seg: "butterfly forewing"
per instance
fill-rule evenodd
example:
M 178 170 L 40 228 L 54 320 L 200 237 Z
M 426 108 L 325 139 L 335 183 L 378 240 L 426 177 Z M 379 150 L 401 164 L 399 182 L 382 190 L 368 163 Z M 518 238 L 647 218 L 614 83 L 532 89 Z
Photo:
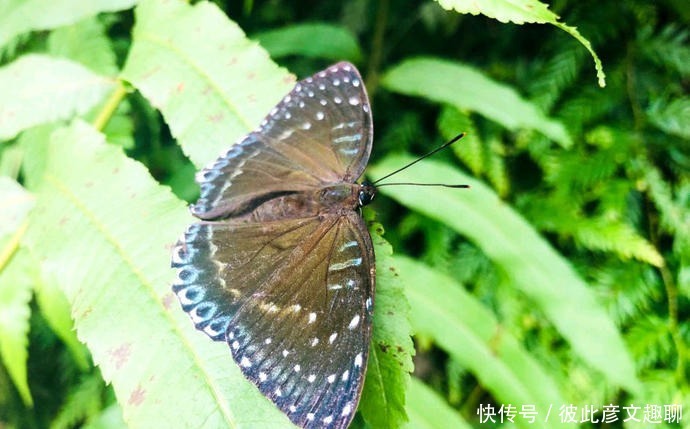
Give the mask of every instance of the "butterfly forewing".
M 193 214 L 204 219 L 226 217 L 247 209 L 247 204 L 255 199 L 281 192 L 302 191 L 327 183 L 353 182 L 362 174 L 369 157 L 373 135 L 373 129 L 367 94 L 360 76 L 355 67 L 348 63 L 339 63 L 296 84 L 294 89 L 274 108 L 257 129 L 243 138 L 213 163 L 199 173 L 196 178 L 201 187 L 201 197 L 192 208 Z
M 197 176 L 202 195 L 191 211 L 204 221 L 190 226 L 174 249 L 173 264 L 178 270 L 178 280 L 173 288 L 197 328 L 215 340 L 226 341 L 237 364 L 251 381 L 297 425 L 307 428 L 346 428 L 354 415 L 361 392 L 370 342 L 375 273 L 374 254 L 369 234 L 357 208 L 358 185 L 354 184 L 368 162 L 373 132 L 367 96 L 359 74 L 351 64 L 341 63 L 300 82 L 272 111 L 257 130 L 249 134 Z

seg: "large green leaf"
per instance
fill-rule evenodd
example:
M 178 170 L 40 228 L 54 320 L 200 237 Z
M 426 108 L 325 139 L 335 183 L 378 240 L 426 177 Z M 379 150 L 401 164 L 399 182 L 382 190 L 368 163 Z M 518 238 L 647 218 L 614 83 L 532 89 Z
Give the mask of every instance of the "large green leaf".
M 570 27 L 558 21 L 559 17 L 548 9 L 548 5 L 535 0 L 487 0 L 483 1 L 469 0 L 437 0 L 442 7 L 448 10 L 454 10 L 460 13 L 470 13 L 474 15 L 481 14 L 498 20 L 502 22 L 512 22 L 518 24 L 530 23 L 551 24 L 567 32 L 585 46 L 594 60 L 599 86 L 605 87 L 605 76 L 601 62 L 591 46 L 591 43 L 580 34 L 576 27 Z
M 395 270 L 392 255 L 392 248 L 381 236 L 383 228 L 375 223 L 371 228 L 376 258 L 376 289 L 374 323 L 374 329 L 363 394 L 359 409 L 369 425 L 375 428 L 397 428 L 407 420 L 405 408 L 405 396 L 409 379 L 409 374 L 413 369 L 412 356 L 414 352 L 414 346 L 411 339 L 411 327 L 408 319 L 409 307 L 398 278 L 398 274 Z
M 26 250 L 18 247 L 22 235 L 26 228 L 27 217 L 34 204 L 34 198 L 12 179 L 0 175 L 0 246 L 0 358 L 25 404 L 32 405 L 32 399 L 28 384 L 27 375 L 28 338 L 32 281 L 31 276 L 31 265 Z
M 476 69 L 459 63 L 433 58 L 417 58 L 405 61 L 389 70 L 383 78 L 382 83 L 387 89 L 409 95 L 424 97 L 434 101 L 451 104 L 459 109 L 466 109 L 479 113 L 511 130 L 522 128 L 537 130 L 566 147 L 571 145 L 571 139 L 561 123 L 547 117 L 532 103 L 524 99 L 512 88 L 494 81 Z
M 250 41 L 236 24 L 228 19 L 214 4 L 203 2 L 190 6 L 180 1 L 144 0 L 136 9 L 136 20 L 133 43 L 122 76 L 129 81 L 162 113 L 174 136 L 197 167 L 205 165 L 240 137 L 255 128 L 272 107 L 291 89 L 294 78 L 271 61 L 266 52 L 255 42 Z
M 5 0 L 0 3 L 0 47 L 13 37 L 29 31 L 46 30 L 73 23 L 83 18 L 103 12 L 116 11 L 129 8 L 135 4 L 137 0 L 53 0 L 49 1 L 39 0 Z
M 400 272 L 411 307 L 411 319 L 415 333 L 422 334 L 432 339 L 458 362 L 472 371 L 484 388 L 491 392 L 495 398 L 504 404 L 511 404 L 519 407 L 523 404 L 535 405 L 538 411 L 546 413 L 550 405 L 564 403 L 556 384 L 536 360 L 531 357 L 511 334 L 502 329 L 493 314 L 452 279 L 423 264 L 406 257 L 397 256 L 394 263 Z M 542 420 L 531 423 L 521 420 L 518 425 L 524 427 L 559 427 L 553 421 L 546 425 Z
M 114 87 L 114 81 L 98 75 L 79 64 L 63 59 L 37 54 L 29 54 L 0 69 L 0 140 L 12 138 L 22 131 L 35 125 L 71 118 L 75 114 L 83 114 L 104 98 Z
M 399 173 L 396 182 L 467 183 L 473 188 L 465 191 L 451 191 L 443 188 L 383 187 L 380 191 L 408 207 L 446 224 L 475 243 L 503 272 L 508 283 L 528 296 L 570 343 L 577 354 L 601 372 L 601 376 L 610 382 L 631 389 L 637 389 L 638 385 L 632 361 L 614 324 L 588 288 L 571 267 L 523 218 L 504 203 L 484 184 L 442 163 L 427 161 L 416 164 L 414 168 Z M 391 156 L 369 169 L 373 177 L 379 177 L 414 160 L 408 156 Z
M 344 27 L 323 23 L 294 24 L 286 27 L 257 34 L 252 36 L 275 58 L 292 55 L 331 59 L 335 61 L 344 60 L 355 62 L 359 60 L 361 56 L 360 48 L 354 35 Z
M 289 426 L 287 419 L 244 378 L 232 359 L 226 344 L 209 341 L 207 337 L 195 331 L 187 316 L 181 311 L 170 288 L 173 272 L 169 268 L 169 251 L 177 235 L 192 221 L 183 203 L 176 199 L 167 188 L 157 184 L 143 166 L 125 156 L 119 148 L 105 144 L 103 136 L 84 123 L 78 122 L 68 128 L 55 131 L 49 149 L 45 178 L 41 184 L 28 236 L 34 251 L 40 255 L 45 269 L 53 275 L 70 302 L 79 338 L 87 344 L 105 379 L 112 383 L 129 427 L 272 428 Z
M 412 378 L 408 395 L 408 404 L 407 408 L 410 419 L 408 426 L 411 429 L 437 429 L 441 428 L 468 429 L 472 427 L 436 393 L 417 378 Z

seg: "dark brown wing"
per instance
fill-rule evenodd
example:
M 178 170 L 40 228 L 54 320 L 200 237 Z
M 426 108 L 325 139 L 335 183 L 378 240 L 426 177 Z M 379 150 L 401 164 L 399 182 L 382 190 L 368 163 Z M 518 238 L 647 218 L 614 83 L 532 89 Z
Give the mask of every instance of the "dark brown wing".
M 283 220 L 263 223 L 203 222 L 191 226 L 175 248 L 174 265 L 179 269 L 178 282 L 172 287 L 197 327 L 215 340 L 227 340 L 234 358 L 246 376 L 296 424 L 306 428 L 346 428 L 353 417 L 362 388 L 371 332 L 375 269 L 373 248 L 369 234 L 361 217 L 354 211 L 346 215 Z
M 362 173 L 369 158 L 373 136 L 372 121 L 367 94 L 358 71 L 350 63 L 339 63 L 298 83 L 295 87 L 269 114 L 258 129 L 244 137 L 213 163 L 197 174 L 197 181 L 201 187 L 201 197 L 192 208 L 193 215 L 203 219 L 227 218 L 246 210 L 253 201 L 269 198 L 278 194 L 311 190 L 328 183 L 353 183 Z

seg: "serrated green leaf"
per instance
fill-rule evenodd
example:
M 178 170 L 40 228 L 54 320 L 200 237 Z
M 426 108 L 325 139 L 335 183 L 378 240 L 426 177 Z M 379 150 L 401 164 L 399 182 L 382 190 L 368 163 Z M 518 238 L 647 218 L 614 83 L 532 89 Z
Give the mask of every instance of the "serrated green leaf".
M 92 419 L 83 426 L 83 429 L 128 429 L 128 427 L 124 421 L 122 415 L 122 411 L 118 404 L 114 403 L 103 410 L 96 418 Z
M 376 258 L 377 278 L 374 320 L 374 328 L 362 400 L 359 408 L 365 420 L 372 428 L 397 428 L 408 419 L 405 410 L 405 395 L 413 366 L 412 359 L 414 348 L 411 338 L 411 329 L 408 319 L 409 307 L 393 264 L 391 246 L 383 239 L 381 226 L 376 224 L 371 228 Z
M 2 210 L 0 210 L 0 239 L 7 239 L 10 235 L 15 233 L 25 221 L 28 214 L 34 204 L 34 199 L 32 195 L 25 190 L 22 186 L 12 179 L 4 176 L 0 176 L 0 199 Z
M 509 284 L 526 294 L 567 339 L 576 353 L 597 370 L 611 383 L 631 389 L 637 389 L 638 383 L 632 361 L 613 322 L 569 264 L 522 218 L 497 198 L 495 194 L 483 184 L 453 168 L 437 162 L 425 161 L 415 165 L 413 171 L 407 170 L 399 173 L 396 179 L 402 182 L 453 183 L 465 183 L 472 186 L 468 191 L 451 191 L 447 189 L 383 187 L 380 191 L 408 207 L 446 224 L 475 243 L 503 272 Z M 369 169 L 374 179 L 414 160 L 408 156 L 392 156 Z
M 102 76 L 113 76 L 118 72 L 117 59 L 105 31 L 104 25 L 95 16 L 70 25 L 56 29 L 49 34 L 47 41 L 48 52 L 52 55 L 59 57 L 66 58 L 81 64 Z
M 29 31 L 48 30 L 61 26 L 71 24 L 89 16 L 94 16 L 102 12 L 118 11 L 132 7 L 137 0 L 55 0 L 51 1 L 35 0 L 8 0 L 0 3 L 0 47 L 16 36 Z
M 81 65 L 68 60 L 37 54 L 29 54 L 0 69 L 0 130 L 0 140 L 12 138 L 22 131 L 35 125 L 70 118 L 74 115 L 83 114 L 103 99 L 114 87 L 113 81 L 93 73 Z
M 461 110 L 466 109 L 476 112 L 502 125 L 511 131 L 523 128 L 537 130 L 565 147 L 569 147 L 573 142 L 561 123 L 547 117 L 537 109 L 535 105 L 524 99 L 511 87 L 495 82 L 479 71 L 469 66 L 436 58 L 420 58 L 407 60 L 387 71 L 382 80 L 383 86 L 390 90 L 408 95 L 419 96 L 438 102 L 447 103 Z
M 129 428 L 171 427 L 224 428 L 246 427 L 259 428 L 290 427 L 289 421 L 244 378 L 232 359 L 226 344 L 213 342 L 195 330 L 186 315 L 179 308 L 170 286 L 173 274 L 169 267 L 169 251 L 177 236 L 192 219 L 183 204 L 173 196 L 168 188 L 158 185 L 143 166 L 125 156 L 120 148 L 105 144 L 103 136 L 84 123 L 78 122 L 68 128 L 56 130 L 49 146 L 49 160 L 28 236 L 35 252 L 42 256 L 45 269 L 52 273 L 70 302 L 79 338 L 87 344 L 106 381 L 111 381 Z M 195 404 L 191 406 L 169 406 L 172 404 Z
M 239 138 L 256 127 L 267 113 L 293 85 L 295 78 L 269 60 L 267 53 L 254 42 L 250 41 L 236 24 L 228 19 L 213 3 L 200 2 L 193 6 L 177 1 L 143 0 L 136 9 L 134 39 L 122 76 L 133 84 L 163 115 L 179 144 L 197 167 L 205 165 Z
M 495 317 L 480 303 L 452 279 L 406 257 L 397 256 L 393 259 L 401 274 L 412 310 L 411 319 L 415 332 L 431 338 L 443 349 L 475 375 L 485 389 L 491 392 L 495 398 L 505 404 L 532 404 L 545 412 L 550 404 L 563 402 L 555 382 L 533 357 L 525 351 L 511 334 L 502 330 Z M 523 427 L 554 427 L 552 423 L 545 425 L 539 421 Z
M 19 171 L 21 167 L 23 155 L 23 150 L 17 145 L 5 145 L 0 148 L 0 177 L 4 176 L 10 178 L 15 179 L 19 177 Z
M 59 288 L 56 282 L 49 278 L 43 273 L 38 273 L 34 279 L 34 286 L 35 298 L 41 314 L 55 334 L 60 338 L 67 348 L 78 367 L 84 371 L 88 370 L 90 364 L 88 353 L 82 343 L 78 340 L 71 314 L 70 304 L 63 293 Z M 32 255 L 32 265 L 40 267 L 40 262 Z
M 34 198 L 16 182 L 8 177 L 0 176 L 0 248 L 0 358 L 4 364 L 24 403 L 30 407 L 33 402 L 27 381 L 27 368 L 29 321 L 31 312 L 29 304 L 32 295 L 31 266 L 28 260 L 26 251 L 18 246 L 25 229 L 27 217 L 34 204 Z
M 31 314 L 30 303 L 32 294 L 31 269 L 25 250 L 20 248 L 5 266 L 0 267 L 0 357 L 23 401 L 28 406 L 32 406 L 33 402 L 27 379 L 27 371 L 29 320 Z M 0 245 L 6 245 L 5 240 L 1 240 Z
M 605 74 L 600 60 L 591 46 L 590 42 L 580 34 L 576 27 L 570 27 L 558 21 L 559 17 L 548 9 L 548 5 L 535 0 L 492 0 L 479 2 L 472 0 L 437 0 L 442 7 L 448 10 L 454 10 L 460 13 L 469 13 L 475 15 L 481 14 L 505 23 L 512 22 L 517 24 L 532 23 L 537 23 L 541 24 L 548 23 L 564 30 L 585 46 L 590 53 L 594 61 L 599 87 L 605 87 Z
M 343 27 L 325 23 L 309 23 L 307 24 L 294 24 L 286 27 L 257 34 L 252 36 L 268 51 L 273 58 L 278 58 L 290 55 L 299 55 L 309 57 L 330 59 L 334 61 L 345 60 L 356 62 L 361 59 L 361 51 L 356 39 L 352 33 Z
M 107 36 L 105 27 L 98 18 L 92 17 L 71 25 L 52 31 L 48 38 L 48 51 L 53 55 L 63 57 L 75 61 L 104 76 L 115 76 L 119 71 L 116 55 L 111 42 Z M 106 134 L 108 141 L 128 149 L 134 146 L 133 132 L 134 128 L 130 105 L 127 99 L 123 99 L 102 131 Z M 109 100 L 105 101 L 90 111 L 85 117 L 90 122 L 96 119 Z
M 57 124 L 52 123 L 36 126 L 28 129 L 19 136 L 17 140 L 18 145 L 22 150 L 24 154 L 21 170 L 25 185 L 30 191 L 34 190 L 43 178 L 47 161 L 47 147 L 51 134 L 57 126 Z
M 435 429 L 442 428 L 465 429 L 471 429 L 471 426 L 435 392 L 418 379 L 413 377 L 410 384 L 407 409 L 410 420 L 406 427 L 413 429 Z

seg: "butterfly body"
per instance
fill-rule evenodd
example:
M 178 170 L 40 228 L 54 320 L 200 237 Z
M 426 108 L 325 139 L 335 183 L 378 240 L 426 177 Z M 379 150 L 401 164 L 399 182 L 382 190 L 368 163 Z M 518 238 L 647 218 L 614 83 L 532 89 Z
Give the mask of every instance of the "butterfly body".
M 358 72 L 350 63 L 339 63 L 301 82 L 272 110 L 257 130 L 248 134 L 197 175 L 202 194 L 190 210 L 201 221 L 190 226 L 174 248 L 172 266 L 178 269 L 178 279 L 172 288 L 197 328 L 214 340 L 226 342 L 243 373 L 296 424 L 305 428 L 347 428 L 356 410 L 363 384 L 371 334 L 375 280 L 374 248 L 359 209 L 375 196 L 375 186 L 355 183 L 364 170 L 371 150 L 373 128 L 367 95 Z

